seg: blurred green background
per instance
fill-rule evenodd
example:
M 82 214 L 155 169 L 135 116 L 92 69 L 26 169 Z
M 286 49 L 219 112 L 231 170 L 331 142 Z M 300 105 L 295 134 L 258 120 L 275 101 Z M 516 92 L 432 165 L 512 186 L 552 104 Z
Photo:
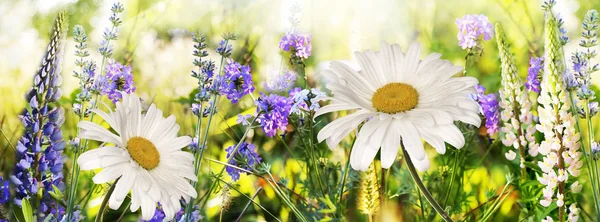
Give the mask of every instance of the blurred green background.
M 512 45 L 521 76 L 525 76 L 530 56 L 542 56 L 543 17 L 541 1 L 521 0 L 407 0 L 391 1 L 331 0 L 280 1 L 270 0 L 207 0 L 203 1 L 181 0 L 159 1 L 121 0 L 125 7 L 118 39 L 115 43 L 115 59 L 132 66 L 137 92 L 144 100 L 153 102 L 167 113 L 177 116 L 183 134 L 192 135 L 195 119 L 187 105 L 176 101 L 188 95 L 197 85 L 190 75 L 193 65 L 191 33 L 204 33 L 208 37 L 211 56 L 216 60 L 214 49 L 222 33 L 231 32 L 240 37 L 234 43 L 234 59 L 252 66 L 253 79 L 257 87 L 254 97 L 262 90 L 262 82 L 278 74 L 283 58 L 277 43 L 289 27 L 290 8 L 294 5 L 300 6 L 298 32 L 312 35 L 312 56 L 307 61 L 307 71 L 313 86 L 323 87 L 325 82 L 318 74 L 332 60 L 353 60 L 352 52 L 367 49 L 378 49 L 380 40 L 399 44 L 406 48 L 412 42 L 421 42 L 424 52 L 438 52 L 456 64 L 464 64 L 466 52 L 457 45 L 455 19 L 467 14 L 485 14 L 492 23 L 502 24 Z M 14 154 L 7 143 L 15 144 L 23 130 L 17 115 L 25 108 L 24 94 L 31 85 L 47 43 L 53 19 L 59 10 L 66 10 L 69 17 L 69 30 L 63 63 L 63 108 L 71 111 L 69 96 L 78 85 L 77 79 L 71 76 L 74 67 L 74 45 L 71 32 L 74 25 L 81 24 L 87 30 L 92 56 L 98 63 L 100 56 L 96 51 L 102 39 L 102 31 L 109 26 L 110 7 L 115 1 L 84 0 L 24 1 L 2 0 L 0 5 L 0 130 L 1 175 L 8 175 L 14 163 Z M 497 189 L 505 184 L 506 162 L 500 151 L 493 151 L 472 173 L 464 189 Z M 258 147 L 265 160 L 273 165 L 273 174 L 285 178 L 302 172 L 299 163 L 277 146 L 277 141 L 252 132 L 250 138 Z M 495 40 L 484 42 L 484 51 L 478 62 L 468 66 L 467 75 L 474 76 L 491 92 L 496 92 L 500 82 L 500 66 Z M 559 0 L 556 8 L 564 19 L 571 41 L 565 50 L 567 55 L 577 47 L 580 30 L 581 19 L 588 9 L 600 9 L 600 2 L 596 0 Z M 234 143 L 233 136 L 241 130 L 232 125 L 238 112 L 254 112 L 253 101 L 247 97 L 234 107 L 223 105 L 219 110 L 219 126 L 214 128 L 209 146 L 226 147 Z M 264 183 L 253 177 L 241 176 L 240 190 L 250 195 Z M 66 112 L 68 116 L 63 129 L 66 138 L 73 138 L 77 119 L 71 112 Z M 514 207 L 516 196 L 507 200 L 501 210 L 502 214 L 515 216 Z M 344 150 L 333 150 L 331 162 L 345 162 Z M 220 199 L 209 201 L 209 216 L 219 212 Z M 230 211 L 234 218 L 247 201 L 235 201 Z M 268 201 L 277 197 L 267 186 L 266 195 L 258 201 L 270 205 Z M 226 153 L 210 148 L 212 158 L 223 159 Z M 100 192 L 90 202 L 91 209 L 100 203 Z M 282 207 L 275 214 L 285 219 L 289 213 Z M 403 181 L 392 181 L 390 187 L 402 186 Z M 255 217 L 268 220 L 258 211 Z M 477 206 L 480 200 L 474 199 L 471 207 Z M 217 169 L 221 165 L 210 165 Z M 431 169 L 436 170 L 436 162 Z

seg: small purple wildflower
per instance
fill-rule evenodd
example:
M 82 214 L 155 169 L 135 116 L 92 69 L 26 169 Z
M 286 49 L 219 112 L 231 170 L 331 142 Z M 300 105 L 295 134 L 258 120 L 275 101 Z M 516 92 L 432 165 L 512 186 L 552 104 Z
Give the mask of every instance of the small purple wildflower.
M 288 117 L 290 113 L 293 103 L 293 99 L 282 96 L 275 94 L 271 94 L 268 96 L 262 93 L 261 95 L 255 103 L 257 107 L 257 122 L 259 122 L 263 130 L 267 136 L 272 137 L 276 134 L 278 129 L 284 131 L 288 124 Z
M 106 77 L 102 83 L 102 93 L 108 96 L 114 103 L 118 102 L 121 97 L 121 92 L 125 92 L 129 94 L 133 93 L 136 89 L 134 85 L 132 70 L 130 66 L 125 66 L 113 60 L 112 59 L 106 67 Z
M 256 148 L 254 144 L 250 144 L 246 142 L 242 142 L 239 146 L 238 151 L 234 154 L 235 156 L 227 164 L 238 166 L 237 167 L 251 171 L 253 167 L 261 162 L 261 158 L 256 151 Z M 226 165 L 226 172 L 231 176 L 232 180 L 237 181 L 240 177 L 240 173 L 245 173 L 245 172 L 235 168 Z M 226 149 L 227 155 L 228 160 L 236 148 L 236 145 L 232 145 Z
M 327 99 L 326 94 L 318 89 L 314 88 L 310 89 L 304 89 L 300 91 L 296 90 L 290 92 L 290 94 L 294 102 L 294 103 L 291 109 L 292 113 L 300 114 L 304 111 L 317 111 L 320 107 L 319 102 Z
M 456 24 L 459 30 L 457 37 L 459 41 L 459 45 L 464 49 L 476 47 L 478 39 L 482 34 L 485 41 L 490 40 L 493 34 L 493 26 L 485 15 L 478 15 L 474 14 L 472 15 L 466 15 L 461 18 L 456 19 Z
M 533 56 L 530 60 L 530 65 L 528 69 L 528 74 L 525 85 L 525 88 L 531 91 L 535 92 L 540 93 L 540 77 L 541 79 L 540 72 L 543 67 L 543 58 L 539 57 L 538 58 L 534 57 Z
M 251 125 L 250 124 L 249 118 L 250 120 L 252 117 L 252 115 L 248 114 L 244 115 L 240 114 L 238 114 L 236 122 L 239 124 L 241 124 L 245 126 Z
M 293 86 L 296 79 L 297 78 L 295 73 L 290 71 L 286 71 L 283 75 L 278 75 L 269 81 L 263 83 L 264 89 L 268 92 L 283 92 L 288 90 Z
M 0 176 L 0 205 L 7 204 L 10 198 L 9 185 L 9 180 L 3 180 L 2 176 Z
M 486 120 L 485 125 L 487 129 L 488 134 L 492 135 L 499 131 L 499 127 L 500 119 L 499 106 L 498 95 L 494 93 L 495 94 L 484 94 L 486 88 L 480 85 L 475 85 L 478 93 L 475 97 L 480 106 L 481 110 L 480 111 L 484 116 Z
M 224 39 L 219 42 L 219 46 L 217 47 L 216 52 L 224 57 L 228 57 L 231 56 L 232 50 L 232 45 L 227 43 L 229 42 Z
M 296 56 L 300 58 L 307 59 L 311 54 L 312 50 L 311 39 L 311 35 L 300 35 L 293 33 L 289 33 L 284 35 L 280 41 L 279 46 L 282 50 L 288 52 L 292 52 Z
M 254 88 L 249 66 L 243 66 L 236 62 L 231 62 L 225 66 L 224 71 L 224 75 L 221 82 L 219 84 L 219 88 L 220 92 L 228 98 L 234 104 L 245 95 L 246 95 L 254 91 Z

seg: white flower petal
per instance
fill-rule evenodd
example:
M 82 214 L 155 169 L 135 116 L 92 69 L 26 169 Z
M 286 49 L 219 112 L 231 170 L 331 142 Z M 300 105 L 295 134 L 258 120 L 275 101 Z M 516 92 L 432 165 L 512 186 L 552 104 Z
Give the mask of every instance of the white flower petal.
M 401 137 L 399 132 L 396 128 L 392 127 L 395 124 L 391 124 L 386 133 L 381 149 L 381 164 L 382 168 L 389 168 L 395 162 L 400 147 L 400 143 Z
M 366 171 L 368 167 L 372 162 L 379 149 L 379 145 L 370 144 L 369 139 L 372 135 L 383 123 L 383 121 L 381 121 L 377 118 L 374 118 L 369 121 L 363 125 L 359 132 L 350 156 L 350 162 L 353 169 L 358 170 Z
M 78 136 L 79 138 L 99 141 L 112 143 L 118 146 L 123 147 L 123 143 L 120 137 L 112 133 L 106 129 L 102 127 L 97 124 L 87 121 L 82 121 L 78 123 L 78 126 L 81 130 Z
M 118 165 L 114 165 L 110 167 L 108 167 L 104 169 L 93 177 L 92 179 L 94 183 L 99 184 L 106 183 L 112 181 L 116 179 L 122 175 L 127 164 L 122 164 Z
M 402 138 L 402 143 L 407 151 L 411 154 L 411 158 L 417 160 L 422 160 L 427 157 L 424 148 L 417 130 L 415 126 L 411 122 L 407 121 L 395 121 L 394 127 L 399 131 Z

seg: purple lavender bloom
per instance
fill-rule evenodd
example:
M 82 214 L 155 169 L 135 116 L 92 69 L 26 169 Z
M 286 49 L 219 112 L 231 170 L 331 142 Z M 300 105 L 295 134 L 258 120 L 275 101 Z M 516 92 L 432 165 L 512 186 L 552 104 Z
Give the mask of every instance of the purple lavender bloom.
M 272 137 L 276 134 L 278 129 L 283 131 L 287 128 L 288 122 L 288 117 L 291 111 L 293 99 L 278 95 L 274 94 L 267 96 L 261 92 L 261 95 L 255 103 L 257 107 L 257 122 L 259 122 L 263 130 L 267 136 Z
M 219 45 L 216 50 L 216 52 L 224 57 L 228 57 L 231 55 L 232 51 L 232 46 L 231 44 L 227 44 L 227 41 L 225 40 L 221 40 L 219 43 Z
M 193 103 L 191 107 L 192 113 L 197 116 L 201 115 L 200 114 L 200 104 L 196 103 Z
M 106 76 L 103 82 L 99 83 L 103 85 L 101 85 L 102 93 L 108 96 L 114 103 L 118 102 L 121 97 L 121 92 L 125 92 L 129 94 L 133 93 L 136 89 L 134 85 L 133 76 L 131 66 L 125 66 L 113 60 L 112 59 L 106 67 Z
M 570 91 L 575 90 L 581 87 L 581 85 L 579 81 L 578 81 L 576 77 L 572 72 L 567 69 L 568 70 L 565 70 L 563 75 L 563 79 L 566 89 Z
M 540 88 L 540 77 L 541 79 L 540 72 L 543 67 L 543 58 L 539 57 L 540 58 L 532 57 L 530 60 L 530 66 L 528 69 L 528 74 L 525 85 L 525 88 L 531 91 L 535 92 L 540 93 L 541 89 Z
M 236 121 L 239 124 L 241 124 L 245 126 L 251 125 L 250 124 L 249 118 L 250 120 L 252 117 L 252 115 L 248 114 L 244 115 L 240 114 L 238 114 Z
M 312 48 L 311 41 L 311 35 L 299 35 L 295 33 L 289 33 L 284 35 L 280 41 L 279 44 L 280 49 L 287 52 L 292 52 L 295 56 L 306 59 L 311 55 Z
M 296 41 L 295 47 L 296 51 L 296 56 L 306 59 L 311 55 L 312 48 L 311 41 L 311 37 L 307 35 L 299 35 Z
M 480 36 L 483 36 L 483 40 L 490 40 L 493 35 L 493 26 L 485 15 L 474 15 L 466 15 L 461 18 L 456 19 L 456 24 L 459 30 L 457 37 L 459 41 L 459 44 L 463 49 L 472 48 L 478 45 L 477 41 Z
M 7 204 L 10 198 L 9 185 L 9 180 L 3 180 L 2 176 L 0 176 L 0 205 Z
M 236 153 L 234 155 L 233 153 L 235 150 L 236 146 L 231 146 L 226 149 L 227 155 L 228 160 L 232 154 L 235 156 L 227 164 L 238 166 L 237 167 L 251 171 L 253 167 L 261 162 L 261 158 L 256 151 L 256 148 L 254 144 L 249 144 L 243 141 L 240 145 Z M 245 172 L 235 168 L 226 165 L 226 172 L 231 176 L 232 180 L 236 181 L 239 180 L 240 174 Z
M 166 216 L 163 210 L 162 211 L 162 207 L 157 207 L 153 216 L 151 219 L 146 221 L 147 222 L 163 222 L 166 217 Z M 139 219 L 141 220 L 139 221 L 145 221 L 143 220 Z
M 500 119 L 499 106 L 498 95 L 494 93 L 495 94 L 485 94 L 485 87 L 476 84 L 475 88 L 476 87 L 478 94 L 473 96 L 480 106 L 480 111 L 484 116 L 486 120 L 485 125 L 487 129 L 488 134 L 492 135 L 499 131 L 499 127 Z
M 198 137 L 194 137 L 193 136 L 192 141 L 188 146 L 189 149 L 195 152 L 196 151 L 198 150 L 199 146 L 199 144 Z
M 243 66 L 236 62 L 231 62 L 225 66 L 223 79 L 219 84 L 219 88 L 220 92 L 228 98 L 234 104 L 245 95 L 246 95 L 254 91 L 254 85 L 253 87 L 252 77 L 249 66 Z
M 278 75 L 269 81 L 263 83 L 264 89 L 268 92 L 284 92 L 290 89 L 294 84 L 297 77 L 295 73 L 293 72 L 287 71 L 282 75 Z
M 196 222 L 200 221 L 203 217 L 200 214 L 200 210 L 198 209 L 198 205 L 195 205 L 194 207 L 194 211 L 193 211 L 187 221 L 185 219 L 185 208 L 181 208 L 181 209 L 177 214 L 176 212 L 175 219 L 172 221 L 183 222 Z
M 291 111 L 293 113 L 300 114 L 304 113 L 301 111 L 316 111 L 320 109 L 319 102 L 326 100 L 326 94 L 318 89 L 313 88 L 311 89 L 304 89 L 300 91 L 295 90 L 290 93 L 290 95 L 294 102 L 292 106 Z

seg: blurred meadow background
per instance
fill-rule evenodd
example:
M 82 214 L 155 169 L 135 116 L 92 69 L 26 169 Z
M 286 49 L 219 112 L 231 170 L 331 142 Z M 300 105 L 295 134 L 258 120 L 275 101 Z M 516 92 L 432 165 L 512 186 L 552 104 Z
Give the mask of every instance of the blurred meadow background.
M 405 50 L 411 42 L 422 43 L 424 53 L 438 52 L 455 64 L 464 64 L 466 52 L 457 44 L 455 19 L 467 14 L 485 14 L 492 23 L 501 23 L 512 45 L 521 75 L 526 75 L 530 57 L 543 55 L 543 13 L 538 0 L 385 0 L 377 1 L 343 0 L 320 1 L 316 0 L 294 1 L 258 0 L 166 0 L 122 0 L 126 9 L 121 18 L 124 22 L 119 31 L 119 39 L 115 42 L 114 57 L 117 61 L 132 66 L 137 93 L 144 101 L 154 103 L 166 113 L 175 115 L 184 135 L 192 135 L 196 119 L 186 101 L 197 84 L 190 75 L 193 65 L 191 33 L 205 33 L 208 40 L 209 52 L 213 52 L 223 33 L 235 33 L 239 39 L 233 42 L 233 58 L 240 63 L 250 65 L 257 89 L 252 96 L 257 97 L 263 82 L 273 78 L 288 61 L 278 47 L 279 40 L 289 28 L 292 5 L 299 7 L 297 32 L 312 35 L 313 54 L 306 62 L 306 70 L 311 86 L 324 89 L 325 81 L 319 74 L 331 60 L 355 61 L 352 52 L 367 49 L 378 49 L 380 42 L 399 43 Z M 72 112 L 72 93 L 78 86 L 78 80 L 71 75 L 75 68 L 74 43 L 72 37 L 73 25 L 80 24 L 86 29 L 93 59 L 100 61 L 100 55 L 94 51 L 99 47 L 104 28 L 109 26 L 110 7 L 115 1 L 85 0 L 55 0 L 25 1 L 1 0 L 0 5 L 0 157 L 0 175 L 9 175 L 14 164 L 13 146 L 22 134 L 23 128 L 18 117 L 28 102 L 23 98 L 32 82 L 49 38 L 53 20 L 59 10 L 66 10 L 69 20 L 69 28 L 63 63 L 63 97 L 60 102 L 67 112 L 63 132 L 66 139 L 74 138 L 77 118 Z M 508 163 L 500 149 L 485 150 L 483 146 L 473 145 L 469 167 L 465 171 L 457 189 L 469 194 L 467 200 L 457 200 L 463 213 L 474 211 L 488 199 L 488 192 L 499 192 L 506 182 Z M 286 149 L 278 139 L 267 139 L 263 133 L 251 131 L 248 137 L 258 148 L 263 161 L 271 164 L 273 176 L 289 178 L 288 188 L 302 194 L 303 189 L 298 180 L 306 179 L 301 163 L 293 157 L 298 151 Z M 225 147 L 231 146 L 244 131 L 236 126 L 237 113 L 254 113 L 255 107 L 252 100 L 246 96 L 237 107 L 224 103 L 218 109 L 217 127 L 212 128 L 208 152 L 209 158 L 225 160 Z M 415 199 L 410 197 L 416 190 L 401 161 L 397 161 L 391 171 L 395 179 L 387 182 L 390 199 L 384 212 L 391 221 L 411 221 L 420 210 Z M 476 63 L 467 65 L 467 75 L 476 77 L 491 92 L 496 92 L 500 86 L 500 64 L 496 44 L 494 40 L 483 42 L 484 52 Z M 600 9 L 600 2 L 595 0 L 559 0 L 557 7 L 572 40 L 565 50 L 566 56 L 577 46 L 582 18 L 587 9 Z M 238 191 L 251 197 L 259 188 L 264 189 L 255 200 L 281 220 L 289 220 L 290 211 L 282 205 L 272 189 L 262 180 L 256 177 L 243 175 L 237 184 Z M 430 169 L 422 175 L 429 183 L 430 190 L 446 189 L 436 184 L 448 179 L 447 159 L 438 155 L 433 149 L 427 149 L 429 156 L 437 156 Z M 514 194 L 503 202 L 495 221 L 512 221 L 519 215 Z M 223 221 L 235 220 L 248 202 L 239 192 L 231 192 L 232 204 L 223 216 Z M 350 141 L 345 141 L 345 149 L 329 150 L 323 143 L 320 147 L 329 164 L 344 166 Z M 89 200 L 84 209 L 91 219 L 95 215 L 104 190 L 100 188 L 90 191 Z M 217 220 L 223 200 L 216 194 L 207 204 L 206 214 L 210 220 Z M 250 206 L 241 221 L 272 220 L 261 208 Z M 348 201 L 347 219 L 353 221 L 366 220 L 356 209 L 356 204 Z M 91 172 L 85 172 L 80 186 L 91 190 Z M 206 174 L 224 166 L 211 162 L 201 169 Z M 136 220 L 137 215 L 129 213 L 124 216 L 125 221 Z M 121 212 L 110 211 L 106 218 L 117 218 Z M 353 171 L 349 177 L 356 182 L 359 174 Z M 65 169 L 70 169 L 71 161 L 66 161 Z M 207 186 L 209 182 L 200 180 L 201 186 Z M 210 53 L 214 60 L 218 60 L 216 53 Z M 350 197 L 356 196 L 358 192 L 350 191 Z M 87 192 L 79 191 L 82 199 Z M 582 199 L 584 212 L 587 206 Z M 296 141 L 284 141 L 292 145 Z

